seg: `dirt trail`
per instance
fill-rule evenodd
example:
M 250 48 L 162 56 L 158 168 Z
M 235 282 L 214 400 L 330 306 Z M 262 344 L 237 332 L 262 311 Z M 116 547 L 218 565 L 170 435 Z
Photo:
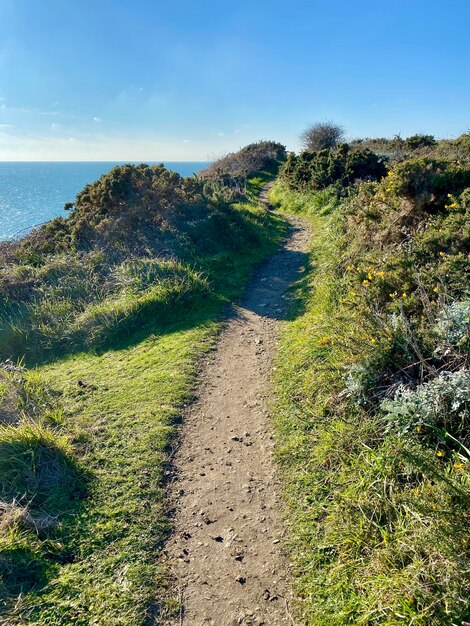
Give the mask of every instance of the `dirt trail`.
M 202 366 L 195 400 L 184 416 L 180 447 L 175 457 L 176 480 L 173 486 L 177 507 L 174 523 L 175 530 L 166 547 L 167 558 L 181 596 L 182 608 L 180 617 L 164 622 L 168 625 L 201 626 L 214 625 L 218 626 L 249 625 L 282 626 L 295 624 L 290 614 L 289 568 L 281 550 L 283 531 L 272 451 L 273 441 L 266 405 L 270 374 L 279 331 L 288 308 L 287 289 L 301 274 L 305 267 L 309 233 L 304 221 L 289 218 L 292 225 L 291 233 L 279 252 L 263 265 L 252 282 L 241 305 L 236 308 L 219 339 L 216 349 Z

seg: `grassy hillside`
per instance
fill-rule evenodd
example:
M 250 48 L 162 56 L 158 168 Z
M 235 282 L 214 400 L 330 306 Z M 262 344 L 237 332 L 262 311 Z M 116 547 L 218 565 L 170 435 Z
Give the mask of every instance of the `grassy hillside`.
M 469 471 L 470 349 L 469 251 L 470 170 L 466 160 L 439 159 L 437 154 L 389 163 L 384 177 L 365 171 L 360 181 L 347 177 L 348 164 L 341 152 L 290 158 L 271 194 L 271 202 L 285 211 L 302 213 L 312 221 L 314 234 L 309 275 L 298 287 L 298 316 L 284 332 L 277 361 L 275 408 L 279 458 L 287 499 L 291 549 L 296 565 L 296 587 L 301 600 L 302 623 L 317 626 L 356 624 L 379 625 L 459 625 L 469 621 L 468 584 L 470 475 Z
M 158 564 L 159 550 L 168 527 L 164 480 L 181 409 L 190 399 L 198 358 L 212 347 L 226 305 L 239 295 L 254 265 L 277 247 L 284 223 L 248 198 L 235 204 L 224 201 L 208 186 L 157 167 L 125 166 L 116 168 L 79 194 L 68 219 L 57 219 L 18 243 L 2 247 L 0 299 L 0 493 L 0 611 L 9 624 L 130 626 L 152 623 L 156 616 L 172 610 L 175 604 Z

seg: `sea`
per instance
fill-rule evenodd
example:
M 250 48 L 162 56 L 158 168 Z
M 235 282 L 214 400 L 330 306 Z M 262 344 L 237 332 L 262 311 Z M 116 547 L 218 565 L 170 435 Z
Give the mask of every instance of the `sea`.
M 74 201 L 76 195 L 86 184 L 91 183 L 120 163 L 116 162 L 0 162 L 0 240 L 11 240 L 21 237 L 33 228 L 50 220 L 55 217 L 68 214 L 63 208 L 65 203 Z M 207 166 L 208 162 L 164 162 L 165 166 L 183 176 L 190 176 Z

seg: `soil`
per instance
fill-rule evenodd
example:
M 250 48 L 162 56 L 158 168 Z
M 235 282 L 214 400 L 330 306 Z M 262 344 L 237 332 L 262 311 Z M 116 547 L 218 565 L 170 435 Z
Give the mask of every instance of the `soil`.
M 174 531 L 166 545 L 166 559 L 181 601 L 178 617 L 164 620 L 165 625 L 204 626 L 261 625 L 276 626 L 296 624 L 291 613 L 292 596 L 288 561 L 283 553 L 283 515 L 273 455 L 274 439 L 267 406 L 270 392 L 270 381 L 279 333 L 290 307 L 288 289 L 305 271 L 309 232 L 304 220 L 289 217 L 291 231 L 278 252 L 259 269 L 242 302 L 234 310 L 219 338 L 216 349 L 202 364 L 194 401 L 184 415 L 179 447 L 174 460 L 176 478 L 171 488 L 176 507 L 174 519 Z M 268 203 L 264 193 L 261 200 Z

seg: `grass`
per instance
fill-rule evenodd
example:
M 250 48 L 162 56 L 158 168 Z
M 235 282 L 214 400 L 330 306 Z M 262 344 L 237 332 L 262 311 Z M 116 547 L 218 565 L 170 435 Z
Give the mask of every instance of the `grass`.
M 251 201 L 236 207 L 241 219 L 251 224 L 252 244 L 241 251 L 234 247 L 203 260 L 206 297 L 190 297 L 174 313 L 174 318 L 156 316 L 152 305 L 133 322 L 100 348 L 53 359 L 37 368 L 20 372 L 22 400 L 19 411 L 24 421 L 7 432 L 18 443 L 37 431 L 36 438 L 47 436 L 54 445 L 54 459 L 65 448 L 68 466 L 73 467 L 82 489 L 67 501 L 66 494 L 52 508 L 49 502 L 40 502 L 33 483 L 30 497 L 22 497 L 24 489 L 12 480 L 4 494 L 10 520 L 0 535 L 0 569 L 3 612 L 11 624 L 51 626 L 65 625 L 136 626 L 152 623 L 157 616 L 171 611 L 174 601 L 158 558 L 168 527 L 168 504 L 165 498 L 165 476 L 182 409 L 190 400 L 198 361 L 213 346 L 226 306 L 239 296 L 253 267 L 275 249 L 284 231 L 283 222 Z M 23 458 L 21 451 L 6 451 L 6 431 L 0 433 L 0 465 Z M 26 520 L 57 513 L 57 522 L 40 530 Z M 28 442 L 26 455 L 37 461 L 38 441 Z
M 385 348 L 373 337 L 376 329 L 362 306 L 350 298 L 350 280 L 342 269 L 342 259 L 348 257 L 351 240 L 346 235 L 335 195 L 327 190 L 316 196 L 289 192 L 278 182 L 271 193 L 271 202 L 286 212 L 300 212 L 311 220 L 314 234 L 308 278 L 298 285 L 297 306 L 301 314 L 288 323 L 282 337 L 276 367 L 274 414 L 278 440 L 277 452 L 288 508 L 289 545 L 295 565 L 295 584 L 299 599 L 299 622 L 311 626 L 343 626 L 347 624 L 438 626 L 463 624 L 469 620 L 467 563 L 470 541 L 468 529 L 469 480 L 468 465 L 455 450 L 432 447 L 415 433 L 405 438 L 385 429 L 382 417 L 374 403 L 362 407 L 345 394 L 346 374 L 355 365 L 383 357 Z

